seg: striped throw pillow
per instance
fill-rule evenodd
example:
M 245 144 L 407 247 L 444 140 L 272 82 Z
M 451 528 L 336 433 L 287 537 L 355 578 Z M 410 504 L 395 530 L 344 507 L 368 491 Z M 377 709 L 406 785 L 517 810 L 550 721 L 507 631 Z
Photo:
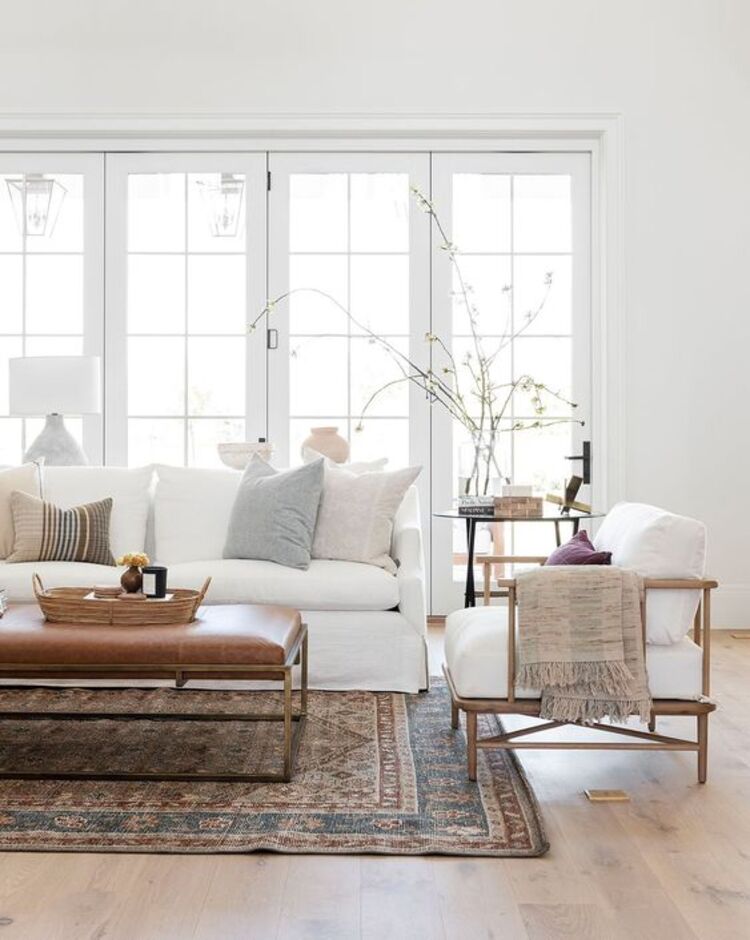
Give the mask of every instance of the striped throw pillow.
M 37 497 L 15 490 L 11 495 L 11 505 L 15 535 L 13 551 L 5 561 L 9 563 L 35 561 L 75 561 L 114 566 L 115 562 L 110 549 L 109 535 L 110 519 L 113 502 L 110 498 L 64 510 Z

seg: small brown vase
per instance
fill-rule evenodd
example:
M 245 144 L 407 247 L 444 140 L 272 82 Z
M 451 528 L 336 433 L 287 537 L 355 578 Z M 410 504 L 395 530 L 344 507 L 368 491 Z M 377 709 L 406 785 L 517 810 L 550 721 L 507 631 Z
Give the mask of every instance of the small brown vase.
M 130 566 L 122 575 L 120 580 L 123 590 L 127 593 L 131 594 L 140 592 L 142 585 L 142 574 L 140 569 L 136 566 Z

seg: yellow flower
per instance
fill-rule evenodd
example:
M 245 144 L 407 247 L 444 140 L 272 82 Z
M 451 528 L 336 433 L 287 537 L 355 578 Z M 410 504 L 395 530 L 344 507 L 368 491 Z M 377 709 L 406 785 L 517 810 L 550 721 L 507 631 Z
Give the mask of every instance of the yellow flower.
M 144 553 L 127 553 L 117 560 L 117 565 L 127 566 L 144 567 L 150 563 L 149 557 Z

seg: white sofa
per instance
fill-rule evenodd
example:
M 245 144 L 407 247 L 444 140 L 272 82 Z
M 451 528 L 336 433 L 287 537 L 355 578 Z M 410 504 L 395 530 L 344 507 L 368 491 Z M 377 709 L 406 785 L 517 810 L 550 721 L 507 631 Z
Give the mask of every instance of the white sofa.
M 310 630 L 310 687 L 334 690 L 353 689 L 416 692 L 427 687 L 426 622 L 423 551 L 417 490 L 411 487 L 396 515 L 391 553 L 398 566 L 395 575 L 373 566 L 354 562 L 314 560 L 306 572 L 264 561 L 221 559 L 230 512 L 241 475 L 238 471 L 155 466 L 135 469 L 108 467 L 44 468 L 43 497 L 64 508 L 110 496 L 114 499 L 111 528 L 111 545 L 114 555 L 146 549 L 154 562 L 169 567 L 169 586 L 199 588 L 208 576 L 213 579 L 205 603 L 255 603 L 288 605 L 301 610 Z M 0 588 L 6 588 L 10 603 L 33 601 L 32 574 L 38 571 L 45 586 L 81 586 L 116 582 L 123 569 L 79 563 L 45 562 L 10 564 L 0 560 Z

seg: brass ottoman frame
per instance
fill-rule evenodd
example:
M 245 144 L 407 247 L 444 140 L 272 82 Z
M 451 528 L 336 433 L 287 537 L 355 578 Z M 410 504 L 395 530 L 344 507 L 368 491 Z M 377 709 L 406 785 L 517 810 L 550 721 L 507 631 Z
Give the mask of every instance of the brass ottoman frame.
M 112 665 L 0 664 L 0 679 L 96 679 L 119 678 L 156 679 L 173 678 L 180 695 L 189 694 L 183 687 L 189 679 L 244 680 L 260 679 L 283 682 L 283 710 L 279 713 L 229 713 L 151 712 L 143 713 L 38 711 L 34 712 L 0 711 L 0 720 L 135 721 L 141 720 L 171 722 L 193 721 L 284 722 L 283 770 L 279 773 L 269 774 L 148 771 L 144 772 L 54 771 L 16 771 L 0 769 L 0 779 L 36 779 L 139 781 L 271 782 L 287 782 L 291 780 L 297 752 L 307 716 L 308 680 L 308 641 L 307 626 L 303 623 L 284 663 L 279 665 L 125 664 Z M 292 669 L 300 664 L 300 708 L 295 714 L 293 707 Z M 4 686 L 13 689 L 21 686 Z

